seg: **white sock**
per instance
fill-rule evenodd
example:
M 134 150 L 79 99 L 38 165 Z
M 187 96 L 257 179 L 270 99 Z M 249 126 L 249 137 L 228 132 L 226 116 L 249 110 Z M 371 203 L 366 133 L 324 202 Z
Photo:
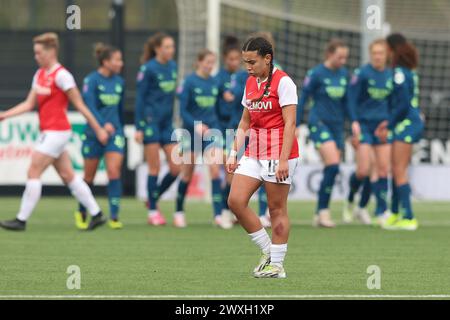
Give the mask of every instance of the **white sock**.
M 70 189 L 72 194 L 89 212 L 93 216 L 97 215 L 101 211 L 99 206 L 94 198 L 92 193 L 89 187 L 81 177 L 77 176 L 68 184 L 69 189 Z
M 263 227 L 262 229 L 256 232 L 248 234 L 250 236 L 252 241 L 261 249 L 264 254 L 266 254 L 270 253 L 271 244 L 271 240 L 267 232 Z
M 272 244 L 270 250 L 271 260 L 271 264 L 275 264 L 281 266 L 282 266 L 287 252 L 287 244 Z
M 158 214 L 158 210 L 149 210 L 148 212 L 148 216 L 154 217 L 155 216 Z
M 27 221 L 41 197 L 42 186 L 42 182 L 38 179 L 31 179 L 26 182 L 26 186 L 22 197 L 20 210 L 16 218 L 22 221 Z

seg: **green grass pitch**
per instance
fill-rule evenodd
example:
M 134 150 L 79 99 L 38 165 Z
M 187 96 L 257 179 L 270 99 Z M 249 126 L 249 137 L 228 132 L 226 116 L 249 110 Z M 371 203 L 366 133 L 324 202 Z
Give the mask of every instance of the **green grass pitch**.
M 440 295 L 444 298 L 450 297 L 450 204 L 441 202 L 421 202 L 413 204 L 421 225 L 416 232 L 394 232 L 356 224 L 339 226 L 333 230 L 315 229 L 311 225 L 314 202 L 289 202 L 289 210 L 292 226 L 285 266 L 288 279 L 254 279 L 250 273 L 259 259 L 258 251 L 240 226 L 236 226 L 231 230 L 221 230 L 212 226 L 211 205 L 193 201 L 187 204 L 188 228 L 180 230 L 169 225 L 164 227 L 151 227 L 146 224 L 146 212 L 142 203 L 132 198 L 123 199 L 121 216 L 125 226 L 123 230 L 112 230 L 107 226 L 93 232 L 76 231 L 72 214 L 76 206 L 75 201 L 68 197 L 42 199 L 30 220 L 25 233 L 13 233 L 0 230 L 0 299 L 15 296 L 33 297 L 38 296 L 107 296 L 159 298 L 166 296 L 188 298 L 192 296 L 250 298 L 268 294 L 271 299 L 311 297 L 343 297 L 377 295 L 383 297 Z M 0 220 L 13 218 L 19 206 L 20 198 L 1 198 Z M 67 290 L 67 267 L 75 264 L 81 269 L 81 290 Z M 379 266 L 381 273 L 381 289 L 369 290 L 367 286 L 367 268 L 371 265 Z M 171 223 L 173 202 L 161 202 L 161 210 Z M 332 204 L 334 218 L 339 222 L 341 203 Z M 101 207 L 107 208 L 106 199 L 100 198 Z

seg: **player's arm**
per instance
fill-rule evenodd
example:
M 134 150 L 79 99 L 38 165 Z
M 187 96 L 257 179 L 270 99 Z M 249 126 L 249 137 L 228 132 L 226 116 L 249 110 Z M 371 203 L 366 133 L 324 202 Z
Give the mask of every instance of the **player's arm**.
M 179 92 L 179 96 L 178 94 L 180 105 L 179 103 L 180 109 L 180 116 L 183 122 L 184 126 L 189 128 L 193 128 L 199 133 L 201 133 L 202 129 L 200 128 L 196 128 L 194 127 L 195 121 L 194 117 L 192 115 L 189 111 L 188 108 L 191 96 L 191 91 L 189 83 L 185 81 L 180 87 Z
M 37 98 L 36 97 L 36 93 L 34 89 L 31 89 L 28 94 L 26 99 L 22 102 L 13 107 L 6 111 L 2 112 L 0 112 L 0 121 L 9 118 L 28 112 L 34 109 L 36 102 Z
M 306 104 L 308 103 L 309 99 L 313 92 L 316 88 L 318 83 L 316 74 L 311 69 L 307 74 L 303 82 L 302 91 L 301 89 L 300 95 L 300 99 L 298 103 L 296 117 L 296 126 L 300 126 Z
M 247 108 L 245 106 L 237 129 L 235 139 L 227 160 L 226 167 L 228 173 L 232 173 L 236 170 L 238 166 L 237 161 L 238 150 L 241 150 L 245 143 L 245 139 L 247 134 L 250 127 L 250 114 Z M 244 96 L 245 98 L 245 93 Z
M 363 89 L 364 79 L 364 74 L 357 69 L 352 76 L 350 82 L 347 87 L 344 98 L 344 105 L 346 109 L 347 116 L 351 122 L 351 126 L 353 138 L 353 143 L 356 147 L 358 145 L 361 132 L 359 123 L 357 119 L 356 111 L 358 100 Z
M 97 138 L 102 144 L 106 145 L 108 140 L 108 134 L 106 130 L 101 126 L 89 109 L 85 104 L 77 87 L 76 86 L 67 90 L 66 93 L 69 100 L 72 104 L 86 119 L 91 128 L 93 129 L 96 134 Z
M 100 126 L 104 127 L 108 134 L 114 134 L 114 128 L 111 123 L 106 123 L 99 111 L 98 107 L 97 90 L 97 83 L 92 79 L 86 78 L 84 81 L 82 97 L 85 104 L 88 107 L 89 111 L 93 114 Z
M 143 141 L 144 137 L 143 133 L 146 125 L 145 112 L 146 105 L 145 104 L 145 99 L 150 87 L 151 80 L 151 76 L 150 72 L 144 64 L 140 69 L 137 76 L 136 94 L 135 107 L 135 113 L 134 111 L 135 119 L 135 127 L 136 129 L 135 140 L 140 143 Z

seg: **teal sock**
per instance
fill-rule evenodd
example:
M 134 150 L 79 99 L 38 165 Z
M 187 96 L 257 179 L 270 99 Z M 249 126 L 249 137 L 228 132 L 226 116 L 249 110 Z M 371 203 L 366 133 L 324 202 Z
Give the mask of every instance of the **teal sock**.
M 162 180 L 159 186 L 158 197 L 158 198 L 172 185 L 175 180 L 176 182 L 177 176 L 172 175 L 170 172 L 166 174 Z
M 365 208 L 369 202 L 372 190 L 371 186 L 371 182 L 369 177 L 368 177 L 364 179 L 359 205 L 360 208 Z
M 391 179 L 391 186 L 392 190 L 391 201 L 391 211 L 392 213 L 397 214 L 399 213 L 399 203 L 397 187 L 396 187 L 394 179 Z
M 147 182 L 147 193 L 149 205 L 149 209 L 152 210 L 156 210 L 157 206 L 158 192 L 158 188 L 157 184 L 158 176 L 154 175 L 148 175 Z
M 354 196 L 358 191 L 360 187 L 364 180 L 364 178 L 360 179 L 358 179 L 355 172 L 354 171 L 350 178 L 349 185 L 350 183 L 350 190 L 349 192 L 348 199 L 347 199 L 349 203 L 353 203 L 354 199 Z
M 264 184 L 262 184 L 259 189 L 258 194 L 259 211 L 259 215 L 260 217 L 265 215 L 267 208 L 267 195 Z
M 182 180 L 181 180 L 178 187 L 176 202 L 176 211 L 179 212 L 183 212 L 184 210 L 184 202 L 188 187 L 188 183 Z
M 376 215 L 380 215 L 384 213 L 387 209 L 387 200 L 388 182 L 387 178 L 379 178 L 377 181 L 372 184 L 373 191 L 376 198 L 376 208 L 375 213 Z
M 212 182 L 212 196 L 213 204 L 214 216 L 217 216 L 221 214 L 223 206 L 223 202 L 221 184 L 221 179 L 213 179 Z
M 398 186 L 397 189 L 400 207 L 400 211 L 404 219 L 414 219 L 411 204 L 411 189 L 409 184 L 403 184 L 405 185 Z
M 223 190 L 223 207 L 224 209 L 229 210 L 228 202 L 228 198 L 230 193 L 231 185 L 227 182 L 224 189 Z
M 339 171 L 339 165 L 331 165 L 325 167 L 323 171 L 323 178 L 320 185 L 318 200 L 318 205 L 317 214 L 320 210 L 329 208 L 329 204 L 336 176 Z
M 117 220 L 120 208 L 120 202 L 122 194 L 122 184 L 120 179 L 114 179 L 109 181 L 107 188 L 108 197 L 110 212 L 110 216 L 112 220 Z

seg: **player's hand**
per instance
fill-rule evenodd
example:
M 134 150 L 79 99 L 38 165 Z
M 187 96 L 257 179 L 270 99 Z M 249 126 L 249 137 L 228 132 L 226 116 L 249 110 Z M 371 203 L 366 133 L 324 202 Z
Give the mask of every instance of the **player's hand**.
M 114 126 L 110 123 L 109 122 L 104 125 L 104 129 L 106 130 L 109 135 L 114 135 L 115 131 L 115 130 Z
M 197 134 L 201 136 L 210 128 L 206 125 L 201 123 L 202 124 L 197 124 L 194 129 Z
M 278 183 L 283 182 L 287 180 L 289 176 L 289 165 L 288 160 L 279 160 L 275 175 Z
M 225 166 L 228 173 L 231 174 L 235 172 L 235 171 L 238 167 L 239 166 L 236 155 L 231 155 L 227 158 L 226 165 L 227 166 Z
M 104 128 L 100 128 L 96 133 L 97 138 L 100 142 L 102 145 L 106 145 L 108 143 L 109 137 L 108 133 Z
M 135 136 L 134 137 L 136 142 L 139 143 L 143 143 L 144 137 L 144 132 L 140 130 L 139 130 L 135 132 Z
M 235 96 L 229 91 L 225 91 L 223 95 L 223 99 L 227 102 L 229 103 L 234 101 L 235 100 Z
M 385 143 L 387 142 L 388 134 L 388 121 L 385 120 L 379 124 L 375 131 L 375 135 L 379 138 L 381 142 Z
M 352 134 L 351 142 L 352 146 L 356 149 L 358 148 L 360 142 L 361 130 L 359 123 L 360 122 L 354 121 L 353 121 L 351 126 Z

